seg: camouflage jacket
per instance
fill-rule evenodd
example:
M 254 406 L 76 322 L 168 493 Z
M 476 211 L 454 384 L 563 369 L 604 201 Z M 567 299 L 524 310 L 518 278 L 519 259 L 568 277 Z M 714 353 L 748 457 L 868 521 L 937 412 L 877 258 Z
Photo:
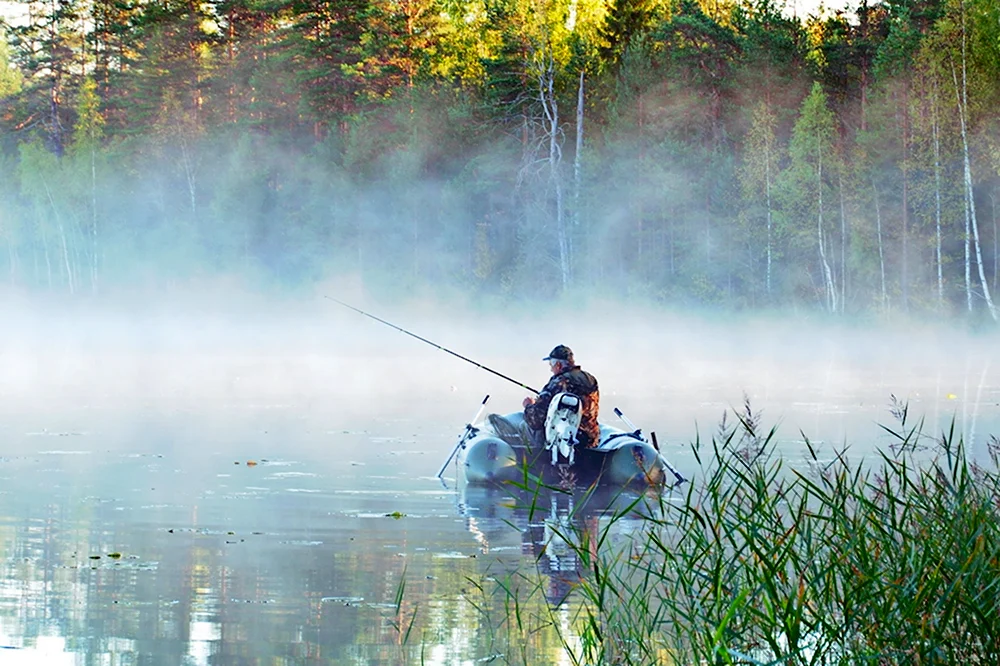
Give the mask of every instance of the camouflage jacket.
M 535 430 L 544 429 L 548 408 L 553 397 L 559 393 L 566 392 L 578 396 L 582 401 L 581 423 L 577 434 L 578 448 L 593 448 L 599 444 L 599 427 L 598 423 L 599 397 L 598 383 L 595 377 L 578 366 L 574 366 L 552 377 L 538 395 L 536 401 L 524 409 L 525 420 L 529 427 Z

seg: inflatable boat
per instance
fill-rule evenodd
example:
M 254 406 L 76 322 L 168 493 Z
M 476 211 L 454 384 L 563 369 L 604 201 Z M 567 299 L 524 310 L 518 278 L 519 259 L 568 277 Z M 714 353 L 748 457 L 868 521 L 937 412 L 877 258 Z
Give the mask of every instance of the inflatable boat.
M 674 469 L 660 452 L 654 436 L 650 442 L 615 408 L 615 412 L 632 430 L 625 430 L 601 423 L 599 444 L 591 449 L 574 447 L 576 430 L 579 424 L 579 412 L 575 396 L 560 394 L 552 398 L 544 432 L 532 432 L 526 425 L 522 411 L 503 415 L 490 414 L 478 425 L 479 414 L 467 425 L 458 443 L 439 473 L 439 478 L 454 457 L 468 485 L 485 485 L 524 481 L 530 478 L 558 487 L 600 485 L 643 487 L 673 485 L 684 482 L 684 477 Z

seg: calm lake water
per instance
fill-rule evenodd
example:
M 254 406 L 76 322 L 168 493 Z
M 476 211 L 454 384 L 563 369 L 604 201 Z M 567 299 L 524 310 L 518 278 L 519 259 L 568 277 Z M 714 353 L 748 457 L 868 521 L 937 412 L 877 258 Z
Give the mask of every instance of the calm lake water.
M 571 637 L 582 627 L 572 590 L 582 573 L 579 560 L 557 535 L 570 528 L 599 529 L 610 511 L 635 496 L 598 496 L 581 509 L 583 497 L 541 496 L 535 513 L 503 493 L 460 488 L 451 465 L 444 484 L 434 476 L 486 393 L 493 411 L 514 411 L 525 391 L 378 324 L 336 318 L 238 326 L 229 319 L 194 328 L 186 321 L 140 328 L 122 319 L 92 321 L 35 338 L 30 319 L 0 347 L 0 665 L 159 664 L 219 665 L 380 664 L 567 663 L 558 634 Z M 924 417 L 926 431 L 934 435 L 953 421 L 975 454 L 984 454 L 990 434 L 1000 434 L 1000 366 L 993 363 L 994 340 L 942 333 L 797 332 L 767 327 L 733 329 L 709 324 L 682 334 L 667 326 L 575 336 L 569 328 L 515 337 L 501 327 L 447 327 L 418 319 L 419 332 L 538 388 L 546 379 L 540 358 L 557 342 L 568 342 L 601 381 L 603 417 L 611 423 L 616 405 L 645 430 L 654 430 L 673 464 L 698 482 L 691 441 L 712 436 L 724 410 L 741 407 L 746 395 L 765 428 L 778 424 L 778 449 L 794 463 L 805 456 L 804 435 L 826 452 L 849 444 L 849 456 L 865 457 L 893 440 L 878 424 L 893 424 L 890 395 L 909 404 L 911 422 Z M 508 642 L 505 580 L 520 571 L 525 615 L 545 619 L 551 626 Z M 612 545 L 627 543 L 642 521 L 634 514 L 614 525 Z M 504 350 L 476 354 L 498 338 Z

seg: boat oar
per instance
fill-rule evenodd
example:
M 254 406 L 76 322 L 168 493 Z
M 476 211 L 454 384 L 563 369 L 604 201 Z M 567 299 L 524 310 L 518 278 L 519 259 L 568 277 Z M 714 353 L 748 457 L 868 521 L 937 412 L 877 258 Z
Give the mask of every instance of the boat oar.
M 664 465 L 675 477 L 678 484 L 683 483 L 687 480 L 668 462 L 661 452 L 659 456 Z M 639 434 L 640 430 L 628 419 L 618 407 L 614 407 L 614 412 L 634 433 Z M 659 448 L 655 441 L 655 435 L 653 435 L 654 441 L 654 446 L 659 454 Z
M 465 430 L 455 447 L 436 476 L 441 478 L 447 467 L 460 449 L 465 443 L 469 437 L 475 430 L 474 425 L 479 419 L 491 395 L 487 394 L 482 402 L 480 407 L 475 416 L 466 426 Z
M 512 378 L 433 342 L 380 318 L 368 313 L 353 306 L 330 296 L 323 296 L 326 298 L 356 312 L 386 325 L 456 357 L 511 382 L 524 389 L 537 395 L 539 391 Z
M 632 431 L 636 433 L 640 433 L 640 431 L 635 425 L 635 424 L 628 419 L 618 407 L 614 407 L 614 412 Z

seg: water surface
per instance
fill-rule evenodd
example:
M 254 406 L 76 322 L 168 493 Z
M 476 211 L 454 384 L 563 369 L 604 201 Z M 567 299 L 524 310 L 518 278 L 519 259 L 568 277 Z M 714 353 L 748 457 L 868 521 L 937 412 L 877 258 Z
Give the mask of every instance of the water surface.
M 514 411 L 526 391 L 394 332 L 337 320 L 320 324 L 299 320 L 258 326 L 235 338 L 228 322 L 182 337 L 184 326 L 131 329 L 92 323 L 39 340 L 8 336 L 2 346 L 0 396 L 0 664 L 467 664 L 498 658 L 516 663 L 566 663 L 558 633 L 571 638 L 583 628 L 574 610 L 573 587 L 586 572 L 558 535 L 574 529 L 597 530 L 626 497 L 599 496 L 581 510 L 582 497 L 542 496 L 530 512 L 524 498 L 460 487 L 450 466 L 443 484 L 436 473 L 486 393 L 495 412 Z M 969 338 L 953 345 L 939 332 L 896 338 L 847 333 L 798 336 L 782 329 L 723 334 L 711 325 L 685 332 L 655 327 L 573 337 L 570 328 L 511 337 L 508 330 L 466 326 L 430 331 L 465 354 L 482 347 L 478 360 L 538 387 L 547 379 L 540 359 L 556 341 L 570 343 L 602 384 L 602 414 L 611 423 L 615 406 L 646 431 L 653 430 L 675 466 L 698 482 L 690 442 L 716 433 L 722 412 L 751 404 L 764 430 L 778 425 L 777 449 L 792 461 L 804 461 L 806 436 L 825 452 L 848 445 L 851 456 L 867 457 L 893 439 L 879 424 L 894 425 L 893 405 L 908 404 L 911 424 L 922 418 L 930 436 L 954 424 L 976 454 L 984 453 L 991 433 L 1000 433 L 1000 385 L 989 342 Z M 524 612 L 548 619 L 552 627 L 509 640 L 505 585 L 527 570 Z M 626 544 L 642 521 L 634 514 L 614 523 L 612 544 Z M 506 341 L 503 351 L 485 346 L 495 335 Z M 896 353 L 908 344 L 923 354 Z

